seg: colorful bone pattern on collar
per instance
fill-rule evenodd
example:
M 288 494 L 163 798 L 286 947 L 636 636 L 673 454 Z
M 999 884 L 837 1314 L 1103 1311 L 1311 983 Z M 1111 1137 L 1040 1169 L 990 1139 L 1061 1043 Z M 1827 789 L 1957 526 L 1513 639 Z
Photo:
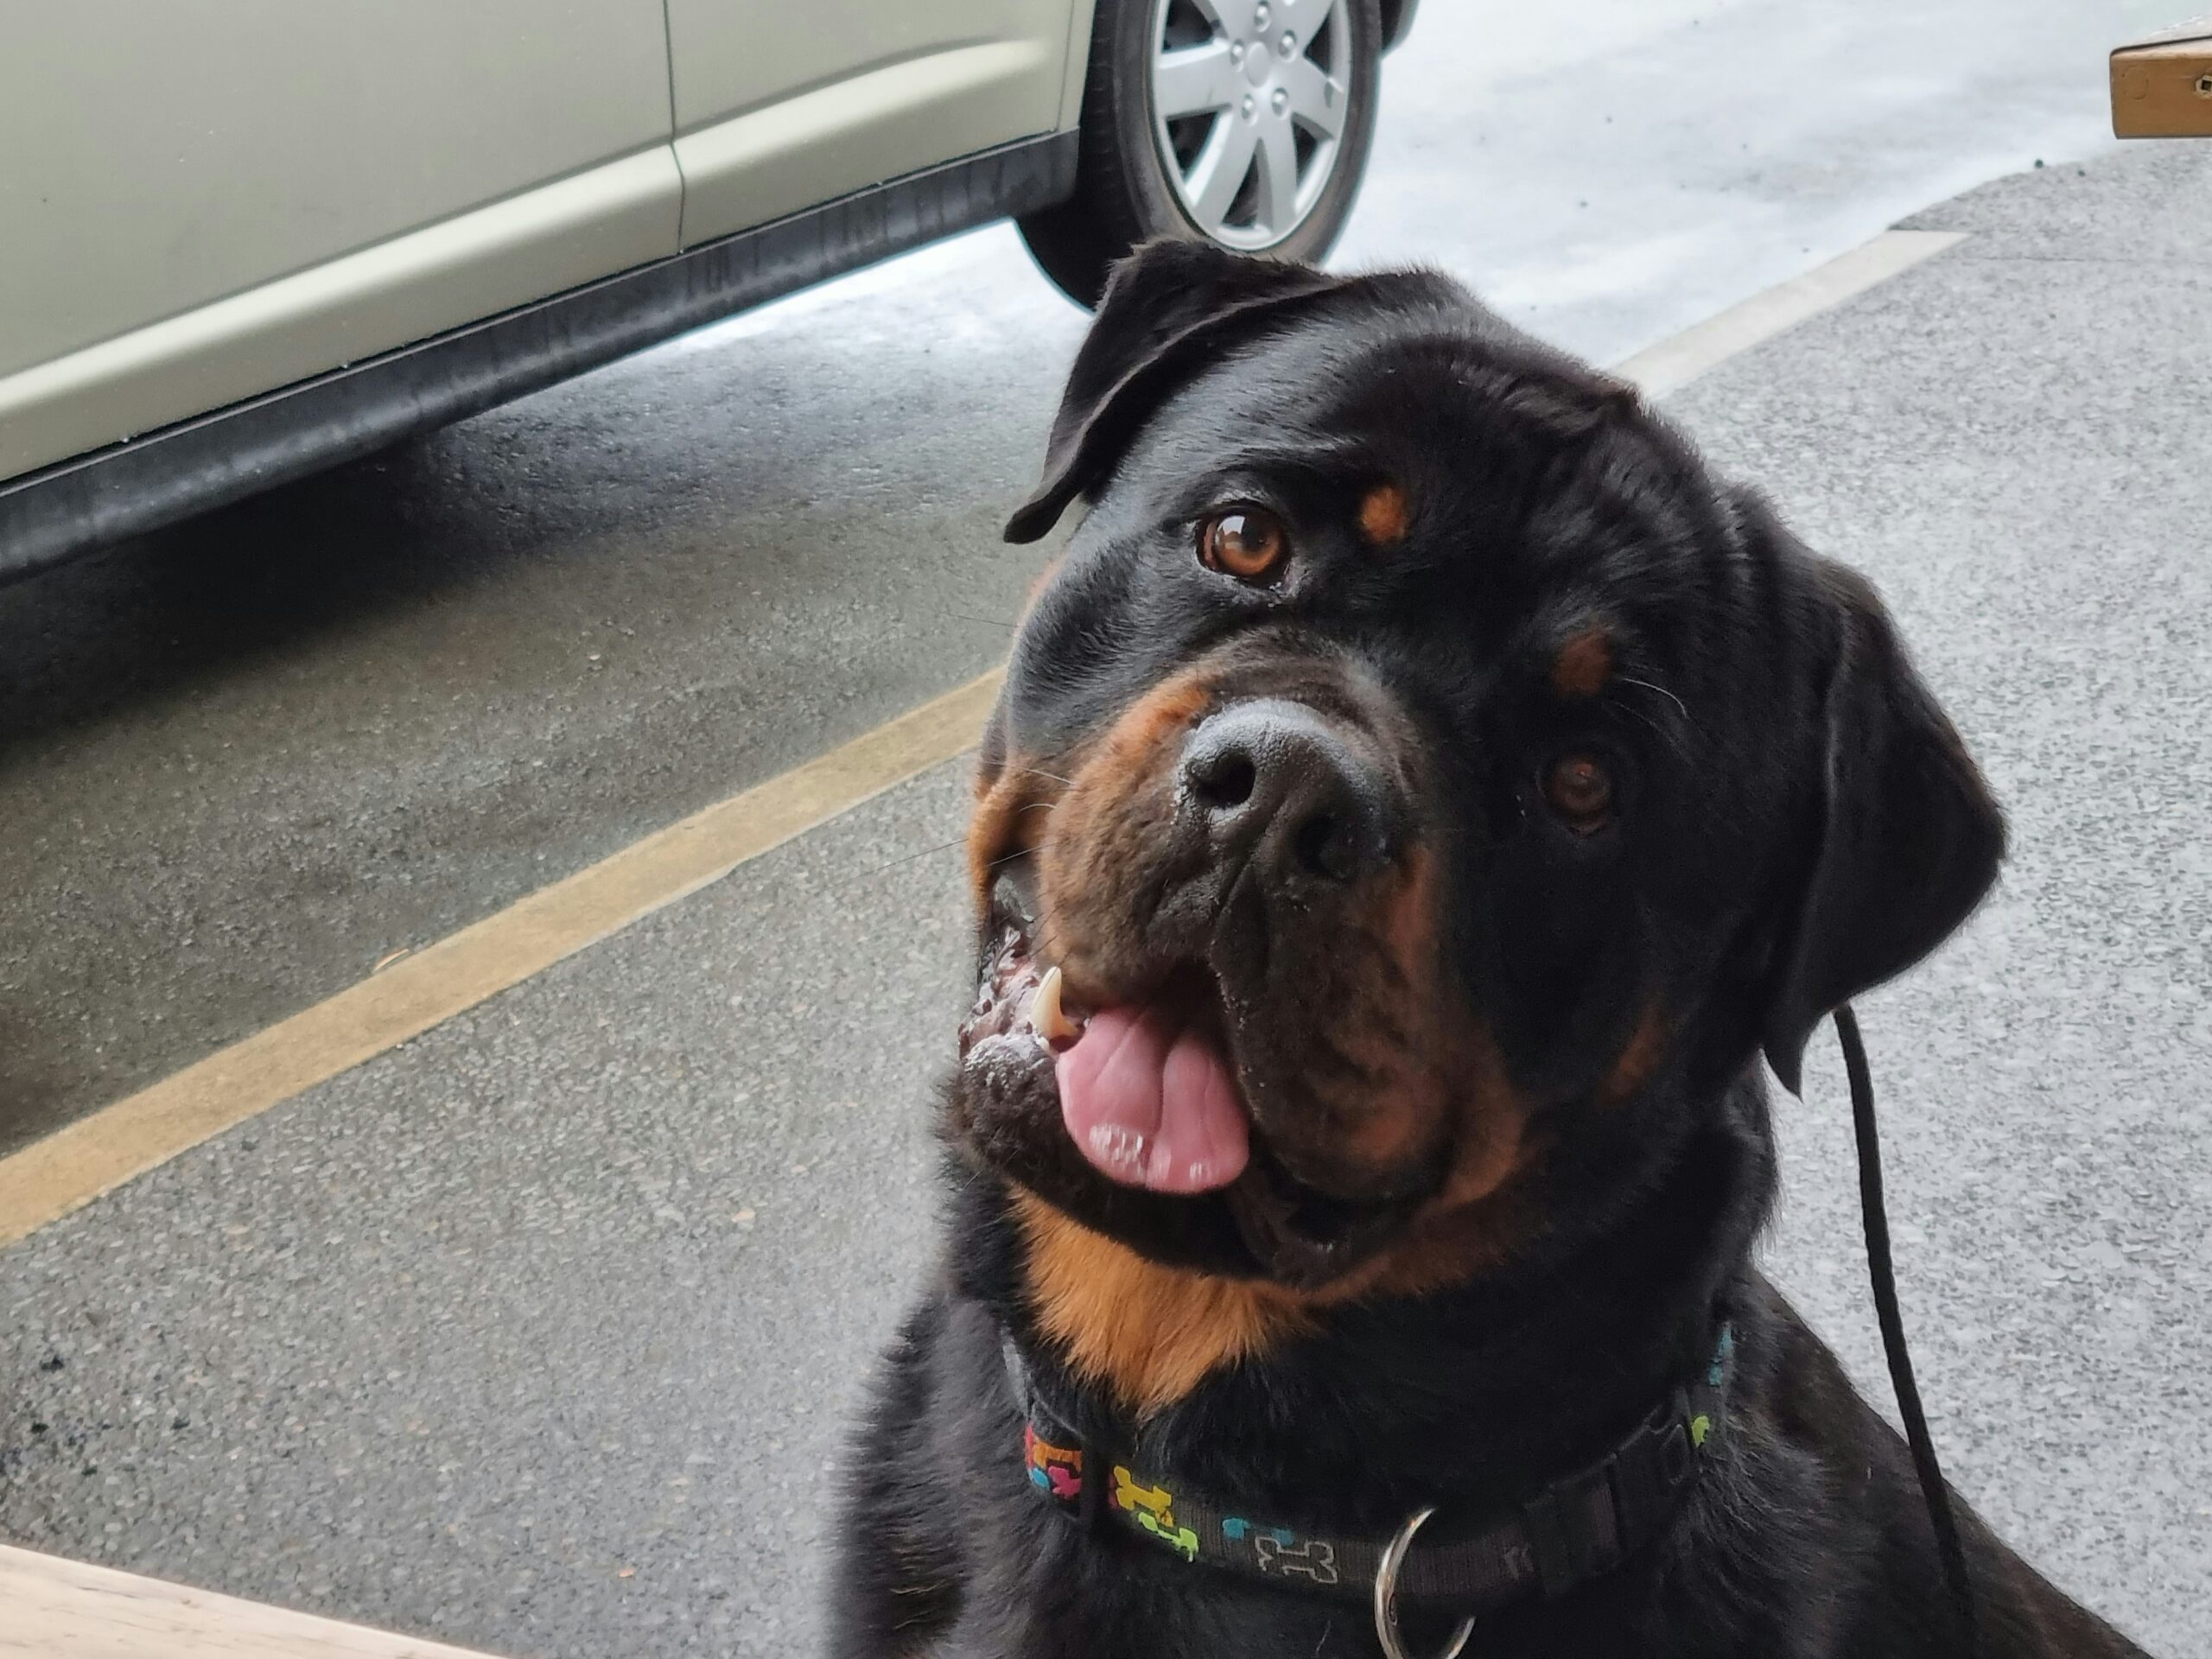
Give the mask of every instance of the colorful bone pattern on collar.
M 1071 1507 L 1079 1504 L 1084 1487 L 1084 1453 L 1080 1448 L 1065 1448 L 1049 1443 L 1039 1435 L 1033 1424 L 1024 1424 L 1026 1465 L 1030 1482 L 1046 1496 Z
M 1186 1563 L 1204 1562 L 1299 1588 L 1355 1591 L 1371 1582 L 1380 1564 L 1382 1541 L 1323 1538 L 1218 1509 L 1188 1493 L 1179 1497 L 1167 1484 L 1143 1479 L 1117 1463 L 1105 1496 L 1107 1510 L 1118 1522 L 1169 1550 Z
M 1189 1527 L 1179 1524 L 1173 1509 L 1173 1496 L 1166 1487 L 1140 1484 L 1125 1466 L 1116 1465 L 1113 1469 L 1113 1484 L 1108 1495 L 1109 1504 L 1116 1513 L 1127 1517 L 1135 1527 L 1182 1556 L 1187 1563 L 1197 1560 L 1199 1535 Z
M 1680 1492 L 1718 1446 L 1735 1357 L 1733 1329 L 1722 1325 L 1708 1365 L 1678 1389 L 1600 1462 L 1548 1486 L 1486 1528 L 1452 1542 L 1421 1546 L 1408 1557 L 1397 1582 L 1405 1594 L 1465 1606 L 1497 1606 L 1531 1592 L 1553 1594 L 1610 1569 L 1663 1526 Z M 1120 1462 L 1098 1462 L 1109 1475 L 1099 1491 L 1085 1491 L 1085 1449 L 1047 1414 L 1024 1424 L 1025 1467 L 1029 1483 L 1057 1506 L 1083 1516 L 1096 1504 L 1119 1525 L 1189 1563 L 1215 1566 L 1294 1587 L 1355 1596 L 1369 1593 L 1381 1563 L 1386 1540 L 1313 1535 L 1220 1508 Z
M 1191 1562 L 1197 1559 L 1199 1540 L 1195 1531 L 1177 1521 L 1173 1493 L 1166 1487 L 1141 1481 L 1126 1465 L 1111 1465 L 1111 1483 L 1105 1493 L 1107 1503 L 1116 1515 Z M 1033 1422 L 1024 1427 L 1025 1463 L 1029 1480 L 1040 1492 L 1064 1507 L 1078 1510 L 1083 1498 L 1084 1452 L 1080 1448 L 1058 1446 L 1041 1436 Z M 1224 1525 L 1236 1529 L 1230 1535 L 1241 1539 L 1249 1529 L 1248 1522 L 1232 1518 Z M 1292 1535 L 1276 1528 L 1281 1542 L 1287 1545 Z

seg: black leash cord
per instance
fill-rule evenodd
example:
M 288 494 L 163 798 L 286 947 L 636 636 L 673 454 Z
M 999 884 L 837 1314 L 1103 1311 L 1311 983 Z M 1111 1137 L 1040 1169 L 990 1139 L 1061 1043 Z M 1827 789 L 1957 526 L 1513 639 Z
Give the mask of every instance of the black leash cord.
M 1891 1376 L 1935 1537 L 1942 1571 L 1961 1616 L 1969 1655 L 1981 1651 L 1973 1591 L 1954 1510 L 1925 1419 L 1910 1361 L 1898 1301 L 1885 1203 L 1874 1103 L 1869 1067 L 1855 1014 L 1847 1004 L 1835 1008 L 1834 1017 L 1847 1069 L 1857 1147 L 1864 1229 L 1872 1287 Z

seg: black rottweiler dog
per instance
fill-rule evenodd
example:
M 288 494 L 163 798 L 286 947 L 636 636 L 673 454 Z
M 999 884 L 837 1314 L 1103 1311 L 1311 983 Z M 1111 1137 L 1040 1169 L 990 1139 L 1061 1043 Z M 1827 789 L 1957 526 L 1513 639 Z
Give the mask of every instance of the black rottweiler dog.
M 944 1120 L 956 1172 L 944 1279 L 906 1325 L 856 1446 L 832 1626 L 838 1654 L 1086 1659 L 1433 1655 L 1901 1659 L 1976 1650 L 1945 1580 L 1907 1450 L 1751 1262 L 1776 1177 L 1761 1054 L 1794 1090 L 1808 1033 L 1834 1007 L 1933 950 L 1980 900 L 2003 855 L 2001 817 L 1866 582 L 1796 542 L 1757 496 L 1717 480 L 1631 389 L 1522 336 L 1434 274 L 1354 276 L 1155 245 L 1119 270 L 1074 365 L 1039 487 L 1007 531 L 1033 540 L 1078 496 L 1091 510 L 1028 612 L 985 744 L 970 844 L 982 963 Z M 1966 1516 L 1980 1651 L 1992 1656 L 2139 1653 Z

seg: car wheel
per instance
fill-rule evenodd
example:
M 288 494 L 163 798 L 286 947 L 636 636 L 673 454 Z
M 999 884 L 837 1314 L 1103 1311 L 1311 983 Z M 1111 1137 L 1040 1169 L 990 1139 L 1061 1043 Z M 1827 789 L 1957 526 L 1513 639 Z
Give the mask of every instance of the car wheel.
M 1077 192 L 1070 200 L 1019 219 L 1021 234 L 1045 273 L 1081 305 L 1096 304 L 1112 264 L 1138 244 L 1162 235 L 1279 257 L 1315 261 L 1332 245 L 1348 217 L 1372 143 L 1382 34 L 1378 0 L 1098 0 L 1080 130 Z

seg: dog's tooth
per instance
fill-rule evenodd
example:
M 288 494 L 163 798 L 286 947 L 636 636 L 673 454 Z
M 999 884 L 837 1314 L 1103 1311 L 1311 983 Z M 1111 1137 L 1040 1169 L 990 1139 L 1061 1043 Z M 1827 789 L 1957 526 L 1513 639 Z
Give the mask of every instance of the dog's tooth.
M 1031 1025 L 1047 1045 L 1057 1047 L 1072 1042 L 1081 1036 L 1082 1027 L 1067 1014 L 1063 1005 L 1064 975 L 1058 965 L 1050 968 L 1042 977 L 1032 1003 Z

